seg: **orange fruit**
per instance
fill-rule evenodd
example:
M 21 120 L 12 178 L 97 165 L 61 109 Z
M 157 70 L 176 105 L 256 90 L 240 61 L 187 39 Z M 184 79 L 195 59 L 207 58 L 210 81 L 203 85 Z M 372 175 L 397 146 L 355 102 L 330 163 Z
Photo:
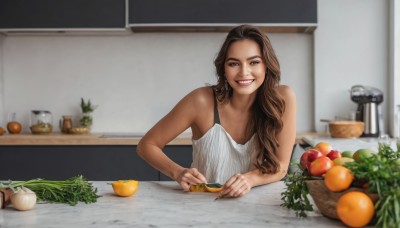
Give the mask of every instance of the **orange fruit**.
M 205 192 L 207 191 L 205 185 L 206 184 L 199 184 L 195 185 L 190 185 L 189 191 L 192 192 Z
M 339 192 L 345 190 L 349 188 L 354 179 L 354 175 L 352 174 L 348 168 L 341 166 L 334 166 L 327 171 L 324 178 L 324 182 L 326 186 L 330 191 L 335 192 Z
M 4 130 L 1 126 L 0 129 L 0 136 L 4 134 Z
M 319 143 L 313 148 L 318 150 L 325 156 L 333 149 L 331 145 L 327 142 L 321 142 Z
M 119 196 L 123 196 L 124 197 L 133 195 L 137 191 L 139 186 L 139 182 L 136 180 L 119 180 L 112 183 L 112 187 L 114 191 L 115 194 Z
M 341 221 L 345 224 L 351 227 L 361 227 L 365 226 L 369 224 L 375 213 L 374 205 L 372 201 L 369 196 L 362 192 L 351 191 L 345 194 L 340 197 L 337 203 L 337 214 Z
M 212 192 L 214 193 L 219 192 L 223 189 L 223 185 L 219 184 L 206 184 L 205 186 L 207 190 L 207 191 Z

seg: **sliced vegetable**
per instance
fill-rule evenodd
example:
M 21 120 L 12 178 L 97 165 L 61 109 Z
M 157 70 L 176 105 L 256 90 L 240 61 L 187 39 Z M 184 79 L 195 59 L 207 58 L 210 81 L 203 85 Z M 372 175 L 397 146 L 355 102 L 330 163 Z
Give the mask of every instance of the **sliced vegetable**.
M 217 193 L 215 192 L 219 192 L 223 189 L 223 185 L 216 183 L 214 184 L 205 184 L 206 190 L 210 192 Z
M 206 192 L 206 188 L 204 183 L 200 184 L 194 185 L 190 185 L 189 191 L 190 190 L 192 192 Z
M 202 183 L 201 184 L 193 185 L 190 186 L 190 191 L 193 192 L 218 192 L 222 190 L 224 186 L 218 183 L 212 183 L 208 184 Z

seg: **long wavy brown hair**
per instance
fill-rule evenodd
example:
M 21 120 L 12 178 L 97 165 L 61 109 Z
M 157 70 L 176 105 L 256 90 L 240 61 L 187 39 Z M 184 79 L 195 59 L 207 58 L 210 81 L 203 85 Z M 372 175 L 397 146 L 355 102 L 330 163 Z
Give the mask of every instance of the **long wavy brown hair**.
M 262 173 L 274 174 L 280 170 L 280 165 L 277 156 L 277 151 L 279 144 L 277 137 L 278 133 L 282 130 L 283 125 L 282 116 L 285 110 L 285 103 L 282 97 L 278 94 L 276 89 L 280 81 L 280 65 L 268 37 L 256 27 L 248 25 L 241 25 L 232 29 L 228 34 L 214 62 L 216 68 L 218 80 L 216 85 L 213 88 L 219 101 L 222 102 L 227 99 L 231 98 L 233 94 L 232 89 L 227 82 L 225 75 L 225 63 L 229 47 L 234 42 L 246 39 L 255 41 L 258 44 L 261 51 L 263 60 L 267 67 L 264 81 L 258 90 L 254 104 L 252 106 L 253 116 L 253 120 L 248 123 L 248 127 L 256 133 L 256 146 L 259 151 L 255 165 Z

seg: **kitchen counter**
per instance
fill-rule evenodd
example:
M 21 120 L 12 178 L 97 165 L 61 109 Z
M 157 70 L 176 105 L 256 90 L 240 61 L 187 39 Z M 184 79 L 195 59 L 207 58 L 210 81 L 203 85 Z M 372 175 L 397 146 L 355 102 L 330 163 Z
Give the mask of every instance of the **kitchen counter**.
M 326 218 L 318 212 L 310 212 L 308 218 L 304 219 L 297 218 L 294 212 L 280 206 L 282 202 L 280 194 L 284 188 L 283 182 L 279 182 L 254 188 L 251 192 L 242 197 L 213 201 L 218 193 L 204 193 L 184 192 L 176 182 L 140 182 L 138 191 L 133 197 L 118 197 L 113 195 L 111 186 L 104 182 L 93 182 L 94 186 L 98 188 L 98 194 L 102 195 L 96 203 L 90 204 L 79 203 L 75 206 L 60 204 L 37 204 L 33 210 L 22 212 L 16 211 L 10 206 L 0 211 L 0 227 L 85 227 L 220 227 L 345 227 L 340 221 Z
M 81 134 L 79 135 L 75 134 L 71 134 L 54 133 L 46 135 L 22 134 L 6 134 L 0 137 L 0 145 L 68 145 L 137 145 L 141 139 L 144 133 L 101 133 Z M 168 145 L 192 145 L 191 137 L 191 133 L 183 133 L 175 139 L 171 141 Z
M 26 145 L 77 145 L 137 145 L 141 139 L 144 133 L 95 133 L 78 135 L 70 134 L 53 133 L 48 135 L 20 134 L 5 134 L 0 137 L 0 145 L 19 145 L 17 146 Z M 192 145 L 191 133 L 184 132 L 175 139 L 174 139 L 167 145 Z M 302 133 L 297 135 L 296 139 L 296 143 L 301 143 L 304 135 L 312 135 L 315 133 Z

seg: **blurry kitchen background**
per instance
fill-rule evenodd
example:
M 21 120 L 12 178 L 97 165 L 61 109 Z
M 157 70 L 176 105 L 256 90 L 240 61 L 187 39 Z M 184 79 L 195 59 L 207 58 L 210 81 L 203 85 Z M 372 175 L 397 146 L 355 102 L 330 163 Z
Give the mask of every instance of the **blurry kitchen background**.
M 29 120 L 30 110 L 41 109 L 52 111 L 56 127 L 62 115 L 78 115 L 80 111 L 80 97 L 87 99 L 100 106 L 94 112 L 93 132 L 145 132 L 173 108 L 180 99 L 193 89 L 216 82 L 215 71 L 213 61 L 227 33 L 209 32 L 168 32 L 134 33 L 129 31 L 125 33 L 108 33 L 93 35 L 61 34 L 18 34 L 4 33 L 0 35 L 0 126 L 6 127 L 8 113 L 17 112 L 17 120 L 23 123 L 23 131 L 29 133 Z M 357 84 L 368 85 L 381 89 L 384 93 L 383 111 L 385 116 L 385 128 L 388 133 L 393 124 L 394 106 L 400 104 L 400 23 L 399 0 L 318 0 L 318 24 L 314 33 L 267 33 L 280 60 L 282 72 L 282 84 L 287 84 L 295 90 L 297 97 L 297 132 L 314 131 L 324 131 L 326 123 L 321 123 L 320 119 L 332 119 L 336 116 L 345 116 L 356 109 L 356 104 L 350 100 L 349 88 Z

